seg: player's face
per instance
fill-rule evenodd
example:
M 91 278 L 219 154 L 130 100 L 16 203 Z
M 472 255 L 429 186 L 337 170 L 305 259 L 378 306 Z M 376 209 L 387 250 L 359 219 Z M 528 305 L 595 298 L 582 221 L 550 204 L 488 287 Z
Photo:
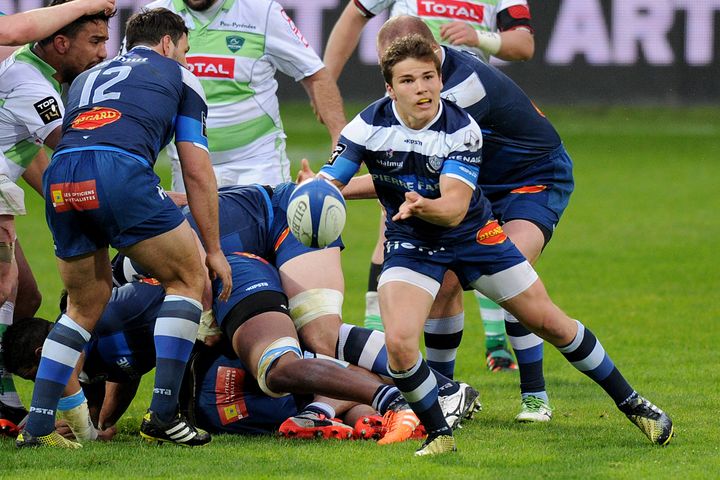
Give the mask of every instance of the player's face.
M 389 95 L 395 102 L 396 108 L 402 120 L 410 127 L 414 129 L 419 129 L 424 127 L 434 118 L 438 111 L 442 86 L 441 78 L 433 62 L 411 58 L 408 58 L 397 63 L 393 68 L 392 84 L 386 86 Z
M 168 53 L 166 56 L 175 60 L 182 64 L 182 65 L 187 66 L 186 54 L 189 50 L 188 38 L 186 34 L 183 34 L 178 41 L 176 46 L 171 40 L 168 46 Z
M 98 20 L 84 23 L 73 39 L 68 37 L 68 44 L 67 49 L 63 58 L 63 63 L 59 71 L 62 71 L 62 81 L 70 83 L 80 74 L 101 62 L 107 57 L 106 44 L 108 38 L 108 24 L 104 21 Z
M 191 9 L 197 11 L 204 11 L 211 7 L 218 0 L 183 0 L 186 6 Z

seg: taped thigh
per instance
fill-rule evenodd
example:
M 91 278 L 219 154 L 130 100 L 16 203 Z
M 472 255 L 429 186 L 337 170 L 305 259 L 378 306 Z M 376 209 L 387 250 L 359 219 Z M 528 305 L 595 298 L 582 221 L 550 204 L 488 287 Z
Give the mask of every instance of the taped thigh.
M 307 290 L 289 299 L 290 314 L 298 331 L 306 325 L 320 317 L 326 315 L 336 315 L 341 316 L 342 312 L 343 294 L 339 291 L 331 289 L 321 288 L 317 288 Z

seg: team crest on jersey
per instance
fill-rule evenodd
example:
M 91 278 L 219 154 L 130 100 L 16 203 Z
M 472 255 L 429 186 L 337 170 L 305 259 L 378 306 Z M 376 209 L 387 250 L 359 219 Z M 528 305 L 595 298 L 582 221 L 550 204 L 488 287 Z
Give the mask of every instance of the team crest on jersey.
M 93 130 L 107 125 L 113 123 L 121 118 L 122 114 L 116 109 L 104 107 L 95 107 L 92 109 L 80 114 L 72 121 L 71 126 L 72 128 L 80 130 Z
M 245 40 L 243 37 L 236 35 L 231 35 L 226 37 L 226 43 L 227 47 L 230 51 L 234 53 L 238 51 L 244 46 Z
M 432 155 L 434 156 L 429 157 L 427 164 L 428 169 L 432 172 L 435 173 L 439 172 L 442 166 L 443 162 L 443 158 L 436 156 Z
M 57 120 L 61 119 L 61 114 L 60 109 L 56 100 L 54 97 L 50 96 L 43 99 L 38 102 L 33 104 L 33 106 L 45 125 Z
M 482 245 L 495 245 L 503 243 L 507 238 L 507 237 L 497 220 L 491 219 L 476 233 L 476 242 Z

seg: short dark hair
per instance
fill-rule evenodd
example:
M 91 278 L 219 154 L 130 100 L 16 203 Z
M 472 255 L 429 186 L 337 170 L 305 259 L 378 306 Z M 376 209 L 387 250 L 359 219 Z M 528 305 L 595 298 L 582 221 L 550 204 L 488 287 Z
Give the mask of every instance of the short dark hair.
M 95 14 L 82 16 L 62 28 L 51 35 L 37 42 L 41 45 L 45 45 L 53 41 L 56 36 L 61 35 L 66 36 L 70 38 L 74 38 L 78 32 L 86 23 L 99 21 L 108 22 L 118 11 L 114 10 L 108 14 L 104 12 L 99 12 Z M 49 6 L 54 6 L 63 4 L 73 0 L 53 0 Z
M 164 8 L 156 8 L 154 9 L 144 9 L 130 17 L 127 22 L 126 27 L 127 49 L 129 50 L 138 45 L 144 45 L 153 46 L 158 44 L 165 35 L 169 35 L 176 46 L 183 35 L 188 33 L 188 29 L 183 20 L 180 16 L 169 10 Z
M 420 35 L 433 45 L 438 44 L 427 24 L 421 19 L 415 16 L 401 15 L 389 19 L 383 25 L 378 32 L 377 37 L 377 44 L 381 57 L 384 51 L 394 40 L 407 35 L 416 34 Z
M 411 34 L 399 38 L 393 41 L 387 49 L 382 55 L 380 62 L 383 78 L 388 85 L 392 85 L 393 68 L 396 64 L 406 59 L 411 58 L 423 61 L 432 62 L 439 75 L 441 70 L 440 60 L 435 53 L 432 44 L 422 36 L 418 34 Z
M 6 371 L 17 374 L 21 371 L 31 370 L 39 364 L 39 359 L 35 353 L 36 349 L 42 346 L 50 330 L 54 324 L 44 319 L 37 317 L 28 317 L 17 320 L 8 327 L 3 336 L 2 341 L 2 353 Z

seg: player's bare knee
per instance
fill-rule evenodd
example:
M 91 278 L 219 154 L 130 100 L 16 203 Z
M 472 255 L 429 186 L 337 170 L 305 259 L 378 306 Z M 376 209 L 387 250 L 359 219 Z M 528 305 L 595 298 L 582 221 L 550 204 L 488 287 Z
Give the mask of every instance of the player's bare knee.
M 292 379 L 286 376 L 287 366 L 291 362 L 302 358 L 302 353 L 297 339 L 290 337 L 283 337 L 276 340 L 267 346 L 260 357 L 257 367 L 257 378 L 258 384 L 263 392 L 272 397 L 276 398 L 284 396 L 288 394 L 284 389 Z

